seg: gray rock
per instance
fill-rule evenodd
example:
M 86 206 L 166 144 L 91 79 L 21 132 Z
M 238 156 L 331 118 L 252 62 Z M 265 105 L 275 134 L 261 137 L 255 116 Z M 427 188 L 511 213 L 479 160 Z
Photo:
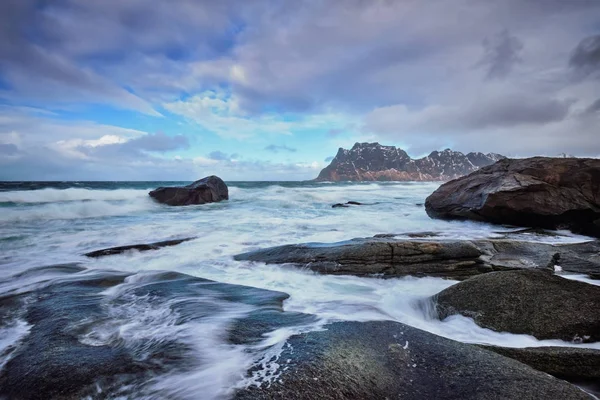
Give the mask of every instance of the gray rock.
M 218 202 L 224 200 L 228 200 L 228 188 L 221 178 L 213 175 L 204 178 L 186 186 L 180 187 L 160 187 L 148 193 L 152 198 L 161 203 L 173 206 L 180 206 Z
M 458 179 L 445 183 L 426 199 L 426 211 L 433 218 L 482 220 L 496 223 L 557 229 L 567 228 L 580 233 L 600 237 L 600 159 L 555 158 L 535 157 L 526 159 L 505 159 Z
M 367 239 L 355 239 L 350 241 L 330 244 L 313 243 L 281 246 L 235 255 L 236 260 L 256 261 L 268 263 L 297 264 L 323 274 L 348 274 L 360 276 L 379 274 L 386 276 L 435 276 L 460 280 L 484 272 L 493 271 L 492 267 L 486 266 L 479 258 L 481 251 L 469 241 L 443 241 L 433 242 L 427 241 L 393 240 L 382 238 L 371 238 Z
M 314 332 L 293 336 L 279 359 L 281 373 L 275 382 L 238 391 L 234 397 L 239 400 L 272 399 L 470 399 L 589 399 L 588 395 L 570 384 L 533 369 L 521 363 L 475 346 L 452 341 L 396 322 L 380 321 L 363 323 L 355 322 L 341 322 L 328 325 L 325 331 Z
M 575 347 L 558 347 L 554 346 L 542 347 L 514 348 L 510 348 L 495 346 L 481 346 L 487 349 L 502 355 L 519 361 L 532 367 L 537 370 L 542 371 L 557 377 L 577 382 L 594 381 L 600 384 L 600 350 Z
M 561 339 L 566 341 L 593 342 L 600 340 L 600 287 L 559 277 L 543 270 L 521 270 L 496 272 L 474 277 L 444 290 L 433 297 L 440 320 L 456 313 L 473 318 L 478 325 L 498 331 L 532 335 L 539 339 Z
M 600 241 L 595 240 L 584 243 L 554 245 L 508 239 L 489 239 L 466 241 L 437 240 L 437 232 L 412 232 L 401 235 L 411 239 L 398 238 L 396 234 L 380 234 L 373 237 L 328 244 L 318 243 L 296 244 L 258 250 L 234 256 L 235 260 L 243 260 L 269 263 L 294 264 L 325 274 L 348 274 L 361 276 L 366 275 L 381 274 L 385 276 L 435 276 L 460 280 L 476 275 L 493 271 L 540 268 L 545 269 L 558 265 L 565 271 L 586 274 L 594 277 L 600 275 Z

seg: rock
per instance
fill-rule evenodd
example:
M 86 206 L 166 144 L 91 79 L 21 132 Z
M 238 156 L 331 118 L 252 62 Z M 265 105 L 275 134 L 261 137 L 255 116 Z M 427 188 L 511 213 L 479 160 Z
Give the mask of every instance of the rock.
M 594 381 L 600 385 L 600 350 L 594 349 L 575 347 L 561 347 L 553 346 L 543 347 L 511 348 L 495 346 L 481 346 L 484 348 L 502 355 L 516 360 L 528 365 L 537 370 L 542 371 L 557 377 L 571 381 L 578 382 Z
M 557 263 L 563 271 L 591 275 L 600 273 L 600 241 L 596 240 L 582 243 L 564 244 L 551 244 L 509 239 L 473 240 L 474 245 L 483 253 L 481 259 L 486 263 L 497 269 L 503 268 L 508 269 L 537 268 L 544 268 Z
M 358 202 L 356 201 L 349 201 L 345 203 L 337 203 L 333 205 L 332 204 L 332 208 L 347 208 L 352 205 L 367 205 L 367 204 Z M 369 205 L 373 205 L 378 203 L 374 203 L 372 204 L 368 204 Z
M 138 244 L 114 247 L 110 248 L 103 249 L 83 254 L 88 257 L 95 258 L 112 255 L 121 254 L 125 252 L 133 250 L 140 251 L 156 250 L 165 247 L 178 245 L 178 244 L 195 239 L 194 237 L 179 239 L 156 242 L 148 244 Z
M 439 317 L 443 319 L 454 314 L 459 314 L 473 318 L 478 325 L 497 331 L 531 335 L 539 339 L 558 339 L 577 342 L 594 342 L 600 340 L 600 287 L 559 277 L 549 272 L 540 270 L 520 270 L 495 272 L 477 276 L 443 290 L 433 297 Z
M 161 203 L 173 206 L 180 206 L 218 202 L 224 200 L 228 200 L 228 186 L 218 177 L 213 175 L 204 178 L 186 186 L 180 187 L 160 187 L 148 193 L 152 198 Z
M 359 202 L 353 201 L 349 201 L 345 204 L 352 205 L 362 205 L 364 204 Z
M 259 387 L 254 386 L 238 391 L 234 397 L 238 400 L 287 399 L 416 399 L 589 399 L 588 395 L 570 384 L 533 369 L 521 363 L 475 346 L 452 341 L 399 323 L 388 321 L 372 322 L 340 322 L 327 325 L 325 331 L 311 332 L 291 337 L 278 360 L 281 365 L 277 380 Z
M 482 220 L 495 223 L 556 229 L 569 229 L 575 232 L 600 237 L 600 159 L 555 158 L 535 157 L 526 159 L 504 159 L 491 166 L 485 167 L 469 175 L 444 184 L 426 199 L 426 212 L 433 218 Z
M 391 146 L 383 146 L 378 143 L 357 143 L 349 150 L 340 148 L 337 154 L 328 166 L 321 171 L 315 181 L 441 181 L 455 178 L 472 172 L 483 166 L 491 164 L 505 157 L 497 154 L 470 153 L 466 155 L 446 149 L 442 152 L 434 151 L 428 156 L 420 159 L 412 159 L 404 150 Z
M 280 246 L 237 255 L 233 258 L 242 261 L 256 261 L 271 264 L 297 264 L 323 274 L 347 274 L 359 276 L 381 274 L 387 277 L 393 277 L 410 275 L 415 276 L 434 276 L 460 280 L 495 269 L 485 265 L 479 258 L 482 253 L 474 244 L 468 241 L 443 241 L 433 242 L 429 241 L 395 240 L 384 237 L 381 238 L 356 239 L 344 242 L 330 244 L 314 243 Z
M 321 273 L 330 274 L 348 274 L 361 276 L 366 275 L 381 274 L 385 276 L 434 276 L 460 280 L 482 273 L 520 269 L 547 269 L 550 264 L 556 265 L 557 256 L 560 268 L 565 272 L 585 274 L 595 277 L 600 276 L 600 241 L 596 240 L 583 243 L 565 244 L 551 244 L 509 239 L 510 233 L 503 239 L 488 239 L 455 241 L 438 239 L 439 232 L 419 232 L 378 234 L 371 238 L 362 238 L 336 243 L 313 243 L 289 245 L 257 250 L 235 256 L 235 260 L 264 262 L 271 264 L 296 264 Z
M 182 398 L 181 392 L 169 392 L 167 388 L 158 388 L 153 384 L 162 378 L 204 368 L 201 352 L 220 351 L 206 346 L 214 342 L 195 339 L 181 332 L 198 332 L 193 326 L 214 326 L 216 321 L 227 317 L 227 325 L 220 333 L 219 340 L 231 345 L 259 343 L 271 331 L 288 327 L 315 324 L 316 317 L 282 310 L 282 301 L 289 297 L 285 293 L 217 282 L 173 272 L 148 271 L 137 274 L 91 269 L 81 274 L 83 268 L 72 265 L 58 265 L 28 270 L 7 280 L 19 290 L 0 298 L 0 331 L 27 321 L 28 333 L 12 345 L 3 349 L 3 365 L 0 371 L 0 398 L 13 400 L 146 398 L 167 399 Z M 20 287 L 14 283 L 27 282 Z M 118 288 L 129 277 L 133 278 Z M 42 284 L 31 285 L 36 280 Z M 235 318 L 230 314 L 236 309 Z

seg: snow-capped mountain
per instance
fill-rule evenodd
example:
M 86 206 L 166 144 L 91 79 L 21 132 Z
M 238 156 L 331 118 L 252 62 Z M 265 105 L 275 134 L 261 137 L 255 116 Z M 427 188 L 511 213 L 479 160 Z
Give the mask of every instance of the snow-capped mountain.
M 447 149 L 443 151 L 434 151 L 427 156 L 419 159 L 412 159 L 404 150 L 391 146 L 384 146 L 377 143 L 357 143 L 349 150 L 340 148 L 336 156 L 327 167 L 322 170 L 316 180 L 321 181 L 447 181 L 468 174 L 484 166 L 492 164 L 506 157 L 493 153 L 484 154 L 479 152 L 473 152 L 465 154 Z

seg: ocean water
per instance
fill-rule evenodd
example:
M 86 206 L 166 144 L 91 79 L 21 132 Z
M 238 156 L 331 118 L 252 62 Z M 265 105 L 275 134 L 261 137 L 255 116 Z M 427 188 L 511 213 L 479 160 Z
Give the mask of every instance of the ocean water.
M 99 315 L 85 315 L 71 325 L 82 345 L 126 347 L 142 361 L 149 360 L 159 347 L 172 340 L 185 349 L 180 355 L 186 367 L 180 368 L 165 360 L 151 376 L 116 387 L 114 383 L 96 382 L 98 392 L 131 398 L 199 398 L 228 398 L 236 388 L 275 380 L 282 363 L 277 357 L 290 334 L 322 328 L 327 322 L 339 320 L 394 320 L 459 341 L 517 347 L 577 344 L 555 341 L 539 341 L 529 336 L 495 332 L 476 326 L 471 319 L 457 316 L 439 322 L 418 302 L 457 282 L 435 278 L 404 278 L 392 279 L 327 276 L 292 267 L 233 261 L 233 254 L 283 244 L 307 242 L 334 242 L 384 233 L 403 234 L 422 231 L 435 231 L 447 238 L 492 238 L 513 228 L 482 223 L 433 220 L 426 215 L 423 204 L 427 195 L 436 189 L 439 183 L 333 183 L 295 182 L 228 182 L 230 201 L 197 206 L 171 207 L 155 203 L 147 194 L 150 189 L 186 182 L 76 182 L 0 183 L 0 297 L 29 294 L 52 285 L 69 285 L 79 280 L 124 275 L 124 281 L 93 293 Z M 232 285 L 241 285 L 289 294 L 282 308 L 295 317 L 281 325 L 261 331 L 259 337 L 247 343 L 227 340 L 234 325 L 260 311 L 270 310 L 270 302 L 255 303 L 255 297 L 267 296 L 253 291 L 233 300 L 224 294 L 229 286 L 205 292 L 178 292 L 159 301 L 143 290 L 163 280 L 165 270 Z M 15 308 L 0 319 L 0 368 L 19 353 L 19 347 L 35 330 Z M 176 246 L 148 252 L 131 252 L 92 260 L 82 255 L 87 252 L 110 247 L 188 237 L 196 238 Z M 577 242 L 587 238 L 567 233 L 557 237 L 522 233 L 519 238 L 532 241 Z M 366 205 L 332 209 L 331 204 L 356 200 Z M 584 345 L 600 349 L 600 343 Z M 197 310 L 211 310 L 200 316 Z M 57 264 L 65 267 L 40 268 Z

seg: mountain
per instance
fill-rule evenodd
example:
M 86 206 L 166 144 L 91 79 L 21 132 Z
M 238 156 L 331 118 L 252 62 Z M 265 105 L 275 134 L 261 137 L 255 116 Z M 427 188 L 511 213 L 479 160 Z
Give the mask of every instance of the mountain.
M 493 153 L 484 154 L 479 152 L 473 152 L 465 154 L 447 149 L 443 151 L 434 151 L 427 156 L 419 159 L 412 159 L 404 150 L 391 146 L 384 146 L 377 143 L 357 143 L 349 150 L 340 148 L 331 163 L 321 171 L 315 181 L 444 181 L 453 179 L 463 176 L 506 157 Z

